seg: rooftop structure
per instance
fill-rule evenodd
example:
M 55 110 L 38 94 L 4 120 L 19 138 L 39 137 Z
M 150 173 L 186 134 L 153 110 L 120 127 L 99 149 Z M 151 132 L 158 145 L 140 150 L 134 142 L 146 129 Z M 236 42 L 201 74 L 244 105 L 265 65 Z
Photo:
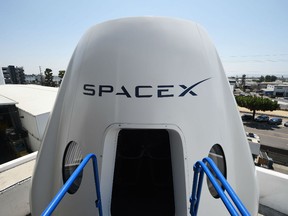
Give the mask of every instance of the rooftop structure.
M 54 104 L 58 90 L 58 88 L 50 87 L 35 85 L 13 85 L 0 85 L 0 106 L 3 107 L 9 105 L 15 105 L 19 114 L 21 127 L 27 130 L 28 134 L 28 146 L 30 151 L 34 151 L 38 150 L 40 145 L 49 116 Z M 4 118 L 9 119 L 9 115 Z M 12 123 L 8 124 L 12 127 Z M 17 118 L 17 115 L 14 117 Z

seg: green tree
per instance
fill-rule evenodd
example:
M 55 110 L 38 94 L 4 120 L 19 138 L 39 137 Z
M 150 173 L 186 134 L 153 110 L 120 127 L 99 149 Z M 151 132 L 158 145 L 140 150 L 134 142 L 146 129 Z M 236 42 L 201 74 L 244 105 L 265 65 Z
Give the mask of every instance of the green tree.
M 59 70 L 58 77 L 62 79 L 64 77 L 65 71 L 66 70 Z
M 266 75 L 265 78 L 265 82 L 271 82 L 271 76 L 270 75 Z
M 65 70 L 60 70 L 58 74 L 58 77 L 62 80 L 59 81 L 59 85 L 60 85 L 65 74 Z
M 273 82 L 277 80 L 277 77 L 273 75 L 271 77 L 271 82 Z
M 235 96 L 236 101 L 238 105 L 238 106 L 247 108 L 248 109 L 253 112 L 253 118 L 254 120 L 255 116 L 257 110 L 266 111 L 272 111 L 278 109 L 279 109 L 279 105 L 277 101 L 272 101 L 271 99 L 267 98 L 260 97 L 254 96 Z
M 54 87 L 56 86 L 54 81 L 53 80 L 53 74 L 51 69 L 47 68 L 46 68 L 44 72 L 45 77 L 44 78 L 44 86 L 49 86 Z
M 259 82 L 264 82 L 265 80 L 264 76 L 262 75 L 259 80 Z
M 265 77 L 265 81 L 268 82 L 273 82 L 277 80 L 277 77 L 273 75 L 269 76 L 271 75 L 266 75 Z

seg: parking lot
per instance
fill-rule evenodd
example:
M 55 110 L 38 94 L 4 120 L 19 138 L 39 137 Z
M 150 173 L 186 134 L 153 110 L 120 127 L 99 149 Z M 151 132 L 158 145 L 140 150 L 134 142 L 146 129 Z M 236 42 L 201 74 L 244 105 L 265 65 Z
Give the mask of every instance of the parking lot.
M 285 150 L 288 150 L 288 127 L 283 126 L 288 120 L 287 118 L 282 118 L 282 123 L 278 125 L 276 124 L 271 124 L 267 121 L 264 122 L 252 120 L 243 120 L 243 124 L 246 131 L 249 132 L 257 134 L 261 139 L 260 144 L 261 142 L 261 145 L 269 146 Z
M 260 138 L 261 150 L 267 152 L 269 156 L 273 159 L 274 163 L 273 167 L 277 171 L 288 174 L 288 127 L 284 127 L 284 123 L 288 121 L 288 118 L 282 118 L 282 123 L 278 125 L 276 124 L 269 124 L 268 121 L 243 120 L 244 128 L 246 132 L 257 134 Z M 269 119 L 273 118 L 275 116 L 269 116 Z M 242 115 L 245 113 L 241 113 L 241 117 Z

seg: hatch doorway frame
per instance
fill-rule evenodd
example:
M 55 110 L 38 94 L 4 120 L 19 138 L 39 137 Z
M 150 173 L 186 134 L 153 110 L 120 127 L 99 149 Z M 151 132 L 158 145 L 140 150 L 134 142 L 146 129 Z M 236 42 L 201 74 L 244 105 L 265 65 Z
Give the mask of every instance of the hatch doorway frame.
M 169 135 L 171 156 L 172 167 L 172 171 L 174 194 L 175 215 L 187 215 L 189 212 L 188 208 L 189 200 L 189 193 L 190 188 L 189 184 L 187 184 L 189 176 L 186 171 L 188 166 L 187 162 L 186 149 L 186 145 L 184 136 L 180 128 L 175 125 L 169 124 L 150 125 L 146 124 L 113 124 L 106 128 L 103 139 L 103 149 L 100 179 L 100 185 L 102 193 L 103 215 L 111 215 L 111 203 L 114 173 L 116 156 L 118 137 L 120 130 L 125 129 L 163 129 L 167 130 Z

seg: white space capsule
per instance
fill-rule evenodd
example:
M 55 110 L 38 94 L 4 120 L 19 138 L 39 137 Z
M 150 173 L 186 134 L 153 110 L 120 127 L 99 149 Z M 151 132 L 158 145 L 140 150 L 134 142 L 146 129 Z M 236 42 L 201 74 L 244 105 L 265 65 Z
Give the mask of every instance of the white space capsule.
M 204 30 L 197 24 L 186 20 L 158 17 L 135 17 L 109 21 L 93 26 L 81 39 L 74 52 L 62 83 L 38 157 L 32 183 L 31 198 L 32 215 L 40 215 L 82 159 L 89 153 L 95 153 L 98 159 L 99 175 L 102 201 L 103 215 L 126 216 L 152 215 L 179 216 L 189 215 L 189 200 L 192 188 L 194 163 L 209 155 L 216 163 L 251 214 L 256 216 L 258 208 L 258 190 L 254 165 L 238 110 L 217 52 Z M 95 205 L 96 196 L 92 168 L 90 163 L 55 210 L 55 215 L 99 215 Z M 228 212 L 209 183 L 204 180 L 198 215 L 227 215 Z

